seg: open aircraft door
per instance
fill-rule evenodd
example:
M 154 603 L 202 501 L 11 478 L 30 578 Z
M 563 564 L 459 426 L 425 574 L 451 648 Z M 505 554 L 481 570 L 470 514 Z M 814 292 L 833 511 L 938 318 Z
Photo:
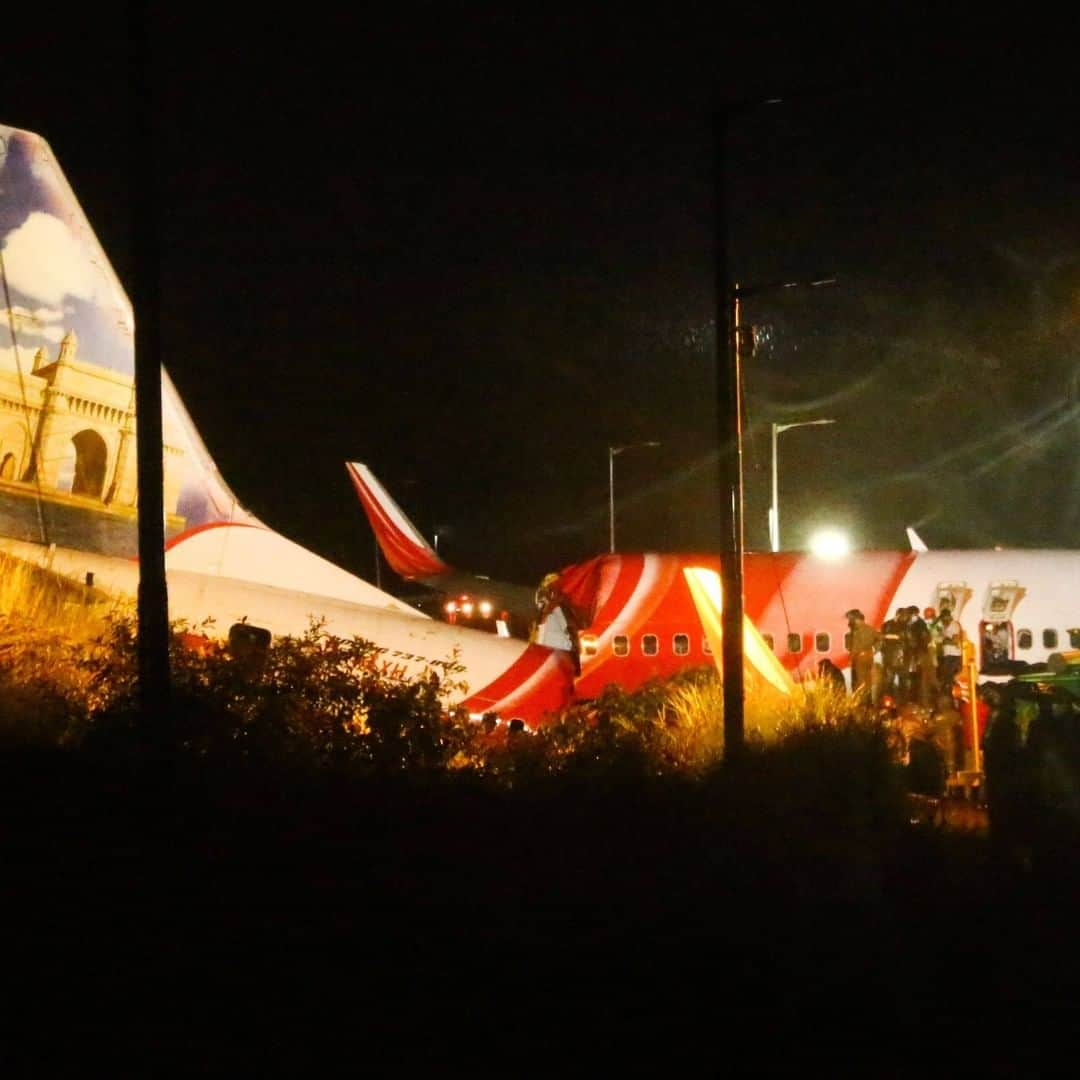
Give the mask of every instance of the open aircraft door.
M 1022 597 L 1026 594 L 1026 590 L 1016 581 L 991 582 L 988 587 L 983 607 L 983 620 L 988 621 L 1011 621 L 1017 604 Z
M 980 671 L 989 674 L 1007 674 L 1015 655 L 1015 634 L 1012 620 L 1017 605 L 1026 593 L 1026 589 L 1015 581 L 990 582 L 984 599 L 979 627 L 979 649 Z
M 943 608 L 949 608 L 956 619 L 960 619 L 963 608 L 972 595 L 972 589 L 964 582 L 943 582 L 938 584 L 935 590 L 934 606 L 936 611 L 940 612 Z

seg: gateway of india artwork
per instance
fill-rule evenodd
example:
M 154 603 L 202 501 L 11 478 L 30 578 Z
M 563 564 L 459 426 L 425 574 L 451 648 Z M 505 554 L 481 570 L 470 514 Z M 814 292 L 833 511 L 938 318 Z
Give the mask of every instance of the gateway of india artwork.
M 45 348 L 38 348 L 29 373 L 0 368 L 0 499 L 7 504 L 12 496 L 50 506 L 137 522 L 136 420 L 133 377 L 79 358 L 76 334 L 70 330 L 61 341 L 57 357 L 51 360 Z M 164 496 L 168 533 L 181 532 L 185 522 L 176 513 L 183 478 L 184 452 L 166 429 L 164 451 Z

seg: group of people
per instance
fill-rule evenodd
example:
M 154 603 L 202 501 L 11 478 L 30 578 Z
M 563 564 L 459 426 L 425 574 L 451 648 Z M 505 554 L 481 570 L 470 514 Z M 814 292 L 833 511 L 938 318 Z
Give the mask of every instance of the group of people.
M 949 608 L 943 606 L 940 612 L 928 607 L 922 613 L 916 605 L 897 608 L 895 614 L 878 629 L 870 625 L 860 610 L 852 609 L 847 612 L 852 693 L 861 692 L 870 701 L 876 703 L 887 697 L 898 703 L 911 703 L 928 708 L 936 701 L 940 690 L 949 695 L 962 662 L 963 631 Z

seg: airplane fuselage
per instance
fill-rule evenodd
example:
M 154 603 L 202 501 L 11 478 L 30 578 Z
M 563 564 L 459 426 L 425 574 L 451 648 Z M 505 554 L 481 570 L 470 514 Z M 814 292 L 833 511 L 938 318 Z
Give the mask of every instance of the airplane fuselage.
M 827 658 L 844 670 L 849 664 L 846 611 L 858 607 L 876 629 L 900 607 L 935 608 L 949 603 L 974 651 L 981 678 L 1005 678 L 1017 662 L 1044 663 L 1052 653 L 1080 645 L 1080 551 L 994 551 L 859 552 L 839 562 L 827 562 L 807 553 L 749 553 L 744 564 L 745 612 L 787 668 L 798 677 L 815 674 L 820 661 Z M 688 667 L 715 663 L 681 570 L 694 565 L 719 570 L 719 559 L 712 555 L 603 555 L 562 571 L 559 587 L 582 615 L 581 672 L 575 687 L 578 696 L 591 697 L 611 682 L 631 690 L 652 678 L 668 676 Z M 991 656 L 991 632 L 1007 644 L 1007 657 Z

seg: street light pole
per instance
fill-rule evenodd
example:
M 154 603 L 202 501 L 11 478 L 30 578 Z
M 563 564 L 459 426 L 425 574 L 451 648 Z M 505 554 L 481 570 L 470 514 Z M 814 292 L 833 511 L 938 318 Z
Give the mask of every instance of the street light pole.
M 769 531 L 771 549 L 774 553 L 780 551 L 780 537 L 778 491 L 778 437 L 780 433 L 797 427 L 825 425 L 836 423 L 835 419 L 817 419 L 783 424 L 771 423 L 771 502 L 769 514 Z
M 714 132 L 715 169 L 714 174 L 714 278 L 717 337 L 717 393 L 720 458 L 720 574 L 723 605 L 721 615 L 725 761 L 738 761 L 745 749 L 744 712 L 743 627 L 744 606 L 743 585 L 744 536 L 743 532 L 742 413 L 741 358 L 753 349 L 752 327 L 748 335 L 741 325 L 741 300 L 754 293 L 772 289 L 797 287 L 803 282 L 777 282 L 749 288 L 732 285 L 729 274 L 726 143 L 730 119 L 759 105 L 777 104 L 783 99 L 771 98 L 723 105 L 715 117 Z M 833 278 L 808 281 L 811 287 L 835 283 Z
M 139 696 L 143 725 L 159 743 L 171 736 L 172 715 L 169 652 L 168 594 L 165 561 L 165 522 L 161 356 L 160 237 L 158 223 L 161 217 L 157 143 L 158 116 L 153 105 L 155 87 L 150 66 L 151 41 L 150 20 L 136 5 L 132 20 L 134 105 L 133 142 L 135 208 L 133 296 L 135 316 L 134 339 L 134 388 L 137 435 L 136 443 L 139 574 L 137 596 L 137 652 Z
M 614 490 L 614 457 L 627 450 L 645 447 L 657 447 L 661 445 L 658 441 L 643 442 L 613 447 L 608 446 L 609 466 L 609 550 L 612 555 L 615 551 L 615 513 Z

